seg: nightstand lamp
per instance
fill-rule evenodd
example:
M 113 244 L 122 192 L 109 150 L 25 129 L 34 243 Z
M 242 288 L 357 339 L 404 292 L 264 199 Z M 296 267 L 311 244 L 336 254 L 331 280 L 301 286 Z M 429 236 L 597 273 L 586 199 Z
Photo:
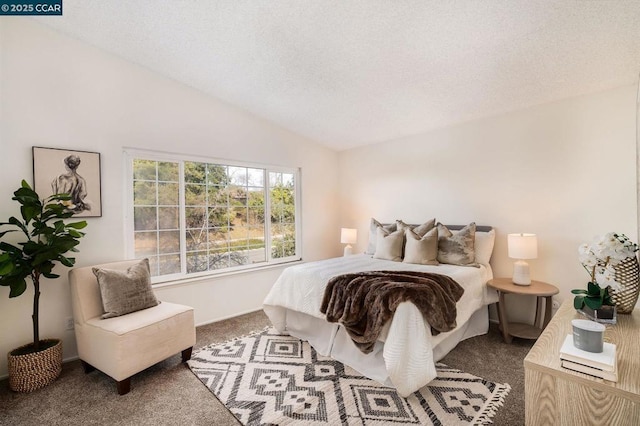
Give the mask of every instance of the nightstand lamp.
M 344 248 L 344 256 L 348 256 L 353 254 L 353 249 L 351 245 L 357 243 L 357 229 L 345 228 L 341 228 L 341 243 L 348 244 Z
M 518 260 L 514 264 L 512 282 L 518 285 L 531 285 L 529 264 L 524 260 L 537 258 L 537 238 L 535 234 L 519 233 L 521 234 L 508 234 L 508 257 Z

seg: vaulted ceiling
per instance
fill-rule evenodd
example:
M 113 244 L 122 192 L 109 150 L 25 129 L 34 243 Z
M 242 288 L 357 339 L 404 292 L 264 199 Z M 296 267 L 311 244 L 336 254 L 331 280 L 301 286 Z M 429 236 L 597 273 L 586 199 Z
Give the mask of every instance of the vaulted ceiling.
M 419 133 L 450 124 L 637 82 L 640 69 L 640 1 L 612 0 L 447 0 L 435 1 L 351 0 L 169 0 L 64 0 L 64 16 L 35 18 L 41 23 L 183 83 L 335 149 L 342 150 Z

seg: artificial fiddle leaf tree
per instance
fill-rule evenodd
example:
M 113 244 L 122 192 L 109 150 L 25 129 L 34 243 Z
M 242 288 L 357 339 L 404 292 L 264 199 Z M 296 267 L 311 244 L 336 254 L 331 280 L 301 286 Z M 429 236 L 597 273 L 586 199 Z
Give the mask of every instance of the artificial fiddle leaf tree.
M 54 279 L 60 276 L 52 272 L 57 261 L 67 267 L 74 266 L 75 258 L 64 256 L 69 252 L 77 252 L 76 246 L 84 235 L 80 230 L 86 227 L 85 220 L 65 224 L 64 220 L 74 215 L 68 194 L 55 194 L 42 200 L 24 179 L 20 188 L 14 192 L 12 199 L 20 204 L 21 219 L 11 216 L 7 222 L 0 222 L 0 285 L 10 287 L 9 298 L 21 296 L 27 290 L 27 279 L 34 284 L 33 317 L 33 345 L 29 348 L 29 352 L 41 351 L 39 333 L 39 309 L 40 287 L 42 277 Z M 17 243 L 7 242 L 14 232 L 21 233 L 25 240 Z

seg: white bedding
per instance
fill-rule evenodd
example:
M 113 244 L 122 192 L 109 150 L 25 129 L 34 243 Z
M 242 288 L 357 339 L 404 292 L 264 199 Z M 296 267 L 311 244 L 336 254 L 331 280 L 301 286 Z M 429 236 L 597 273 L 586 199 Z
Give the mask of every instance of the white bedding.
M 436 377 L 433 349 L 450 336 L 459 336 L 456 341 L 461 339 L 468 321 L 479 309 L 497 301 L 497 293 L 484 285 L 492 276 L 491 266 L 466 267 L 443 264 L 436 266 L 410 264 L 376 259 L 364 254 L 337 258 L 297 265 L 285 269 L 264 300 L 264 310 L 277 330 L 309 341 L 320 354 L 334 357 L 373 379 L 395 387 L 402 396 L 407 396 L 428 383 Z M 431 337 L 430 328 L 417 308 L 410 302 L 402 303 L 381 335 L 379 347 L 374 353 L 360 356 L 342 328 L 324 321 L 325 317 L 319 310 L 327 281 L 332 277 L 340 274 L 375 270 L 407 270 L 439 273 L 452 277 L 466 290 L 457 305 L 457 328 L 450 332 Z M 382 358 L 383 366 L 368 365 L 376 362 L 376 358 Z

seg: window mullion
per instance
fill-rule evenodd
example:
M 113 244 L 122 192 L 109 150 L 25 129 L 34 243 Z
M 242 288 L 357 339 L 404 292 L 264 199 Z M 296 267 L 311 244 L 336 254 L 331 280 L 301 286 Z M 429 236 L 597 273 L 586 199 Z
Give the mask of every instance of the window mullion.
M 264 214 L 265 230 L 265 243 L 266 259 L 269 264 L 272 260 L 272 256 L 271 221 L 271 196 L 269 176 L 269 170 L 265 168 L 264 186 L 264 190 L 265 210 Z
M 294 175 L 294 206 L 295 218 L 294 222 L 295 230 L 295 256 L 300 259 L 302 258 L 302 229 L 301 218 L 300 179 L 301 179 L 299 170 L 298 169 Z
M 159 195 L 159 167 L 157 161 L 155 164 L 155 201 L 156 223 L 156 228 L 155 232 L 156 236 L 156 259 L 155 274 L 159 275 L 160 271 L 160 264 L 161 260 L 160 255 L 161 250 L 160 243 L 160 218 Z
M 179 183 L 178 187 L 179 193 L 179 219 L 180 241 L 181 274 L 186 275 L 187 271 L 187 257 L 186 230 L 185 187 L 184 161 L 179 161 Z

